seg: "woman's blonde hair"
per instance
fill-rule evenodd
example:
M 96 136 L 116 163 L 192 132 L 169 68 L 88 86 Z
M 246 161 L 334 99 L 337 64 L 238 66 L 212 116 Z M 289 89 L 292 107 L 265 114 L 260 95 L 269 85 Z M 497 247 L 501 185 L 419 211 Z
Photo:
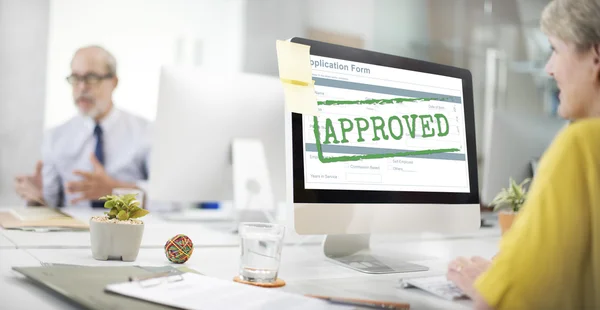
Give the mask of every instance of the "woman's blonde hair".
M 554 0 L 547 5 L 542 14 L 541 21 L 541 30 L 548 35 L 554 36 L 566 42 L 573 43 L 580 50 L 585 50 L 600 42 L 600 0 Z

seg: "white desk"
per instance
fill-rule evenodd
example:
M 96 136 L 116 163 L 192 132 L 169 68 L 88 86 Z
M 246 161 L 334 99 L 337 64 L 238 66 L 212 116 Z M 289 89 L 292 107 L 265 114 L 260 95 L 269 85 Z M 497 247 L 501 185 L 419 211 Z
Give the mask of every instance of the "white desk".
M 428 266 L 433 269 L 428 272 L 445 272 L 448 261 L 458 256 L 465 255 L 479 255 L 490 258 L 496 254 L 498 239 L 466 239 L 464 240 L 425 241 L 419 241 L 396 244 L 374 244 L 374 250 L 386 250 L 399 257 L 409 253 L 417 258 L 417 262 Z M 281 277 L 285 279 L 302 280 L 359 277 L 373 277 L 372 275 L 356 272 L 338 265 L 329 261 L 324 257 L 320 246 L 308 245 L 310 246 L 285 246 L 282 252 Z M 143 265 L 152 266 L 175 265 L 168 261 L 162 249 L 141 249 L 136 262 L 106 261 L 99 261 L 92 258 L 91 249 L 28 249 L 27 251 L 39 261 L 49 263 L 97 266 Z M 217 277 L 232 278 L 237 272 L 240 250 L 236 247 L 210 247 L 208 248 L 195 248 L 191 258 L 186 264 L 192 266 L 204 274 Z
M 3 235 L 5 234 L 0 234 L 0 249 L 15 249 L 17 248 L 15 243 L 14 243 L 5 236 Z
M 284 246 L 280 275 L 287 283 L 283 290 L 301 294 L 326 294 L 344 297 L 357 297 L 395 301 L 411 302 L 411 309 L 469 309 L 470 303 L 466 301 L 456 302 L 448 302 L 418 290 L 407 290 L 399 289 L 399 279 L 403 277 L 444 274 L 448 261 L 457 256 L 463 255 L 467 256 L 476 255 L 491 257 L 496 254 L 498 239 L 474 239 L 408 242 L 393 245 L 394 250 L 387 244 L 374 244 L 374 250 L 386 248 L 393 251 L 397 248 L 397 253 L 408 250 L 413 254 L 432 257 L 433 259 L 413 261 L 430 267 L 430 271 L 406 274 L 372 275 L 357 272 L 337 265 L 326 260 L 321 253 L 321 248 L 317 246 Z M 131 263 L 115 261 L 97 261 L 92 258 L 90 249 L 30 249 L 29 253 L 42 262 L 64 264 L 74 264 L 100 266 L 136 265 L 155 266 L 170 265 L 161 249 L 141 249 L 137 261 Z M 197 248 L 186 265 L 194 268 L 206 275 L 229 280 L 237 273 L 239 261 L 239 249 L 232 247 Z
M 145 224 L 144 233 L 141 246 L 149 248 L 162 248 L 168 239 L 178 234 L 186 234 L 199 246 L 233 246 L 238 244 L 238 237 L 233 234 L 204 227 L 200 224 L 192 225 L 177 225 L 149 222 Z M 14 241 L 19 248 L 88 248 L 91 246 L 90 235 L 89 231 L 69 232 L 35 232 L 15 230 L 2 230 L 2 234 L 9 239 Z
M 1 297 L 0 308 L 5 309 L 16 310 L 21 309 L 25 310 L 34 309 L 54 309 L 58 310 L 67 309 L 77 309 L 57 295 L 34 284 L 23 276 L 12 269 L 13 266 L 39 266 L 40 262 L 24 250 L 14 249 L 0 249 L 0 287 Z
M 202 247 L 239 247 L 239 237 L 225 229 L 214 228 L 207 224 L 179 224 L 175 225 L 171 223 L 147 223 L 145 228 L 141 248 L 163 248 L 168 239 L 178 234 L 184 234 L 191 238 L 195 246 Z M 90 233 L 86 231 L 74 232 L 37 232 L 0 229 L 0 246 L 17 247 L 22 249 L 57 248 L 90 248 Z M 473 234 L 457 235 L 420 234 L 400 236 L 387 235 L 373 236 L 374 242 L 402 242 L 418 240 L 426 241 L 431 240 L 436 240 L 486 238 L 496 238 L 501 234 L 495 229 L 485 229 Z M 308 245 L 320 245 L 324 236 L 301 236 L 294 234 L 286 237 L 285 243 L 289 245 L 301 244 Z
M 239 237 L 230 231 L 232 223 L 224 222 L 170 222 L 153 215 L 144 216 L 145 228 L 141 248 L 162 248 L 168 239 L 178 234 L 184 234 L 190 237 L 195 245 L 202 247 L 239 247 Z M 90 248 L 90 237 L 88 231 L 76 232 L 37 232 L 0 229 L 0 234 L 12 244 L 20 248 Z M 397 235 L 381 235 L 373 236 L 374 243 L 381 242 L 404 242 L 414 240 L 437 240 L 483 238 L 496 238 L 501 235 L 498 227 L 492 228 L 483 228 L 476 232 L 469 234 L 443 235 L 430 233 Z M 289 227 L 286 233 L 285 243 L 289 245 L 303 244 L 308 245 L 320 245 L 324 236 L 301 236 L 295 233 L 294 229 Z M 88 219 L 93 214 L 81 212 L 77 218 Z
M 184 234 L 190 237 L 195 245 L 202 247 L 221 247 L 225 246 L 234 247 L 239 246 L 239 239 L 237 235 L 231 232 L 233 222 L 216 222 L 212 221 L 200 222 L 177 222 L 164 220 L 160 215 L 151 213 L 143 218 L 145 225 L 141 248 L 162 248 L 168 239 L 178 234 Z M 14 230 L 6 230 L 0 227 L 0 246 L 4 245 L 2 239 L 8 239 L 6 245 L 24 249 L 35 248 L 91 248 L 89 232 L 37 232 Z M 476 232 L 470 234 L 442 235 L 429 233 L 397 235 L 378 235 L 373 237 L 374 243 L 381 242 L 404 242 L 414 240 L 439 240 L 473 238 L 495 238 L 501 235 L 498 227 L 493 228 L 483 228 Z M 301 236 L 295 233 L 292 226 L 287 228 L 285 243 L 289 245 L 303 244 L 308 245 L 317 245 L 322 243 L 323 236 Z M 78 208 L 64 208 L 63 211 L 80 220 L 88 222 L 91 216 L 104 214 L 105 209 Z M 7 209 L 9 207 L 0 207 L 0 210 Z
M 190 237 L 196 246 L 239 246 L 239 237 L 231 231 L 233 222 L 174 222 L 166 221 L 157 215 L 151 214 L 143 218 L 145 225 L 141 248 L 162 248 L 168 240 L 178 234 L 184 234 Z M 19 248 L 91 248 L 90 236 L 88 231 L 72 232 L 36 232 L 16 230 L 7 230 L 0 228 L 0 233 L 6 241 L 11 240 L 10 244 L 15 245 Z M 286 243 L 291 244 L 301 243 L 310 244 L 319 244 L 323 241 L 321 236 L 300 236 L 291 231 L 286 234 Z M 65 211 L 78 219 L 87 222 L 94 215 L 101 215 L 103 210 L 92 210 L 88 209 L 78 210 L 69 209 Z
M 188 234 L 195 244 L 195 250 L 187 265 L 195 268 L 206 275 L 230 280 L 237 273 L 239 261 L 239 238 L 229 231 L 230 226 L 226 223 L 192 223 L 170 222 L 150 215 L 144 218 L 146 225 L 142 248 L 137 260 L 132 263 L 113 261 L 96 261 L 91 256 L 89 232 L 62 232 L 40 233 L 11 230 L 0 230 L 0 240 L 14 249 L 0 247 L 0 260 L 1 272 L 0 287 L 3 297 L 8 296 L 1 306 L 10 305 L 9 309 L 69 309 L 73 307 L 60 297 L 34 285 L 12 270 L 12 266 L 38 266 L 40 262 L 66 264 L 103 266 L 112 265 L 133 265 L 162 266 L 170 264 L 164 255 L 163 246 L 167 239 L 179 233 Z M 484 228 L 473 234 L 445 236 L 434 234 L 418 234 L 398 236 L 386 235 L 372 237 L 372 248 L 376 251 L 394 252 L 399 257 L 405 252 L 421 257 L 412 261 L 430 267 L 430 271 L 410 274 L 368 275 L 339 266 L 325 259 L 319 245 L 323 236 L 307 237 L 290 234 L 283 251 L 280 277 L 288 283 L 282 290 L 303 294 L 316 294 L 410 302 L 412 309 L 469 309 L 469 302 L 448 302 L 418 290 L 406 290 L 398 289 L 401 276 L 419 276 L 445 273 L 447 262 L 454 257 L 477 255 L 491 258 L 496 252 L 500 234 L 497 228 Z M 74 216 L 87 220 L 92 215 L 89 210 L 78 210 Z M 17 304 L 17 299 L 25 301 Z
M 163 248 L 168 239 L 178 234 L 184 234 L 190 237 L 195 245 L 199 247 L 239 247 L 239 237 L 229 231 L 222 225 L 218 226 L 210 223 L 175 223 L 148 221 L 145 225 L 141 248 Z M 0 233 L 4 238 L 8 245 L 15 245 L 19 248 L 29 249 L 42 248 L 91 248 L 89 231 L 75 232 L 37 232 L 0 229 Z M 417 240 L 434 240 L 489 238 L 496 238 L 501 235 L 497 228 L 486 228 L 472 234 L 450 235 L 429 234 L 429 233 L 405 235 L 381 235 L 373 236 L 374 242 L 403 242 Z M 301 244 L 310 245 L 320 245 L 324 236 L 300 236 L 294 233 L 287 233 L 285 243 L 289 245 Z M 2 242 L 2 238 L 0 238 L 0 246 Z

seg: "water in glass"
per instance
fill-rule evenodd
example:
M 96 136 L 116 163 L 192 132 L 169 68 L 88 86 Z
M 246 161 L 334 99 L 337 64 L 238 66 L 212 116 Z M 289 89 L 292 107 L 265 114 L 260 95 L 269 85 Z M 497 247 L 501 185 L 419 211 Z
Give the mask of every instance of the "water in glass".
M 277 278 L 281 257 L 283 232 L 271 231 L 250 231 L 242 229 L 240 230 L 241 236 L 241 250 L 240 277 L 245 281 L 263 283 L 273 283 Z

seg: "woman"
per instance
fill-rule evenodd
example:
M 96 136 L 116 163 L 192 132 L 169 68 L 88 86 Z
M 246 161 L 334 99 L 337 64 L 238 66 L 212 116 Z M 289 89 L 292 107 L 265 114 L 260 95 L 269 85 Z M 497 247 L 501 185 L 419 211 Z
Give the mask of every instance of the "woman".
M 533 183 L 526 204 L 510 231 L 505 234 L 500 244 L 499 254 L 491 262 L 482 258 L 459 258 L 450 263 L 447 277 L 472 298 L 476 309 L 600 309 L 600 0 L 553 0 L 542 13 L 541 28 L 548 36 L 554 51 L 546 66 L 547 72 L 554 77 L 560 90 L 560 104 L 558 112 L 563 118 L 571 120 L 572 124 L 560 133 L 544 155 Z

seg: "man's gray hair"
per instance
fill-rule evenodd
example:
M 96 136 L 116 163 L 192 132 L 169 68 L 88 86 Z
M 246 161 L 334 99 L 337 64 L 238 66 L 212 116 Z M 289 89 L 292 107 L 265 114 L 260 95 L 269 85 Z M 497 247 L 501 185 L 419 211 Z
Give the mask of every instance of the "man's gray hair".
M 109 51 L 102 47 L 98 45 L 90 45 L 81 48 L 77 50 L 75 54 L 80 51 L 86 49 L 97 49 L 103 52 L 105 55 L 106 62 L 107 68 L 108 73 L 114 76 L 118 75 L 117 74 L 117 63 L 116 59 Z

